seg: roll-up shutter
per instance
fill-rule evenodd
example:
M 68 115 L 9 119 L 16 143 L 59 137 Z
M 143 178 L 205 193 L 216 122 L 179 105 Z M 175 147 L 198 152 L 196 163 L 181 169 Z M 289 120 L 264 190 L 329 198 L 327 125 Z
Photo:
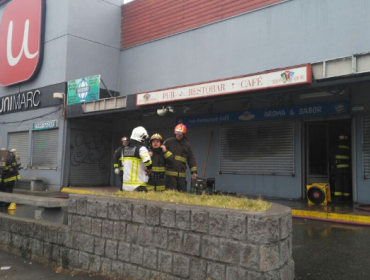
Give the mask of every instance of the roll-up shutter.
M 111 155 L 111 136 L 109 132 L 72 129 L 71 132 L 71 144 L 70 165 L 69 184 L 72 186 L 105 186 L 109 185 L 110 179 Z
M 15 149 L 16 149 L 21 160 L 22 166 L 22 167 L 26 168 L 28 164 L 28 153 L 29 155 L 28 142 L 29 133 L 30 132 L 27 131 L 23 132 L 15 132 L 9 133 L 8 150 Z
M 51 169 L 57 169 L 58 155 L 58 135 L 59 129 L 52 129 L 48 130 L 34 131 L 32 133 L 32 168 Z
M 280 175 L 294 175 L 294 125 L 293 121 L 256 121 L 258 122 L 239 123 L 221 126 L 221 161 L 220 168 L 221 173 L 236 174 L 257 174 Z
M 364 171 L 364 177 L 366 178 L 370 178 L 370 116 L 364 116 L 363 121 L 363 151 Z

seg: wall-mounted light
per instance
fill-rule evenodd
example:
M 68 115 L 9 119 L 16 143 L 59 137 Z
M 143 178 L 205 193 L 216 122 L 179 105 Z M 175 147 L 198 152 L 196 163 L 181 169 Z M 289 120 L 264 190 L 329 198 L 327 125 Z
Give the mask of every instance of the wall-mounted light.
M 327 92 L 313 92 L 315 93 L 310 93 L 300 94 L 299 97 L 300 99 L 304 99 L 320 97 L 324 97 L 333 96 L 334 94 Z
M 66 97 L 65 93 L 62 93 L 56 92 L 54 93 L 53 94 L 53 98 L 56 99 L 63 99 L 63 109 L 62 116 L 64 120 L 66 117 Z

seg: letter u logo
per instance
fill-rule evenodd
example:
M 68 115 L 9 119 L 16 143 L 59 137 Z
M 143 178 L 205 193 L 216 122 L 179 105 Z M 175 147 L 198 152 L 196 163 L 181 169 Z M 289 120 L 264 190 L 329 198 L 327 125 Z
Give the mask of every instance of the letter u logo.
M 41 65 L 43 52 L 43 43 L 45 8 L 45 0 L 13 0 L 7 4 L 2 16 L 0 26 L 0 85 L 7 86 L 27 81 L 35 77 L 39 70 Z

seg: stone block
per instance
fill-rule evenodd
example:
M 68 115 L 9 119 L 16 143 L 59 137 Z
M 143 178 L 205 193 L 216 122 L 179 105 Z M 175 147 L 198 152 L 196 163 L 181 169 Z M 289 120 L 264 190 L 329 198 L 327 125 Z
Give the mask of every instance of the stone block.
M 208 233 L 209 221 L 209 215 L 207 212 L 195 211 L 191 213 L 191 230 L 196 232 L 207 233 Z
M 281 265 L 285 264 L 291 257 L 290 251 L 291 252 L 289 238 L 286 239 L 280 242 L 280 259 Z
M 137 279 L 138 267 L 135 265 L 125 263 L 124 265 L 125 277 L 129 280 L 133 279 L 131 280 Z
M 68 231 L 63 230 L 59 230 L 57 234 L 57 244 L 61 245 L 62 246 L 66 246 L 67 240 L 67 234 L 70 234 L 66 232 Z
M 184 253 L 195 256 L 200 256 L 200 248 L 201 236 L 198 234 L 186 233 L 185 231 L 184 238 L 184 247 L 183 249 Z
M 158 264 L 158 258 L 157 249 L 144 248 L 143 259 L 143 266 L 148 268 L 151 269 L 157 270 Z
M 77 199 L 77 214 L 84 216 L 87 214 L 87 198 L 81 198 Z
M 74 268 L 80 268 L 81 266 L 79 259 L 79 251 L 75 250 L 71 250 L 73 249 L 69 250 L 69 267 Z
M 160 212 L 160 224 L 163 228 L 164 227 L 174 228 L 176 224 L 176 212 L 174 209 L 170 209 L 162 208 Z
M 132 221 L 132 204 L 121 203 L 120 206 L 120 219 L 126 221 Z
M 81 265 L 81 269 L 85 271 L 89 271 L 90 256 L 89 254 L 84 252 L 80 252 L 79 257 L 79 261 Z
M 190 210 L 176 210 L 176 228 L 183 230 L 190 230 L 191 221 L 190 216 L 191 218 L 191 214 Z
M 91 226 L 91 233 L 92 235 L 100 237 L 102 234 L 102 220 L 100 219 L 92 219 Z
M 260 258 L 260 248 L 258 245 L 241 243 L 240 246 L 241 253 L 240 258 L 240 265 L 245 268 L 254 270 L 258 271 L 260 268 L 259 262 Z
M 145 280 L 152 279 L 151 277 L 150 279 L 151 271 L 151 270 L 145 268 L 139 267 L 138 268 L 137 273 L 136 280 Z
M 107 218 L 108 216 L 108 202 L 101 201 L 97 201 L 97 217 L 103 218 Z
M 189 278 L 193 280 L 202 280 L 206 279 L 207 269 L 207 261 L 201 258 L 191 258 L 190 267 L 190 273 Z
M 280 219 L 280 228 L 281 232 L 280 235 L 280 239 L 284 239 L 291 235 L 292 231 L 292 218 L 291 214 L 285 216 Z
M 171 273 L 172 273 L 172 254 L 164 251 L 159 251 L 158 254 L 158 269 L 160 272 Z
M 126 238 L 126 223 L 124 222 L 114 222 L 113 228 L 113 238 L 119 240 L 125 240 Z
M 43 254 L 43 244 L 44 246 L 43 242 L 35 239 L 33 239 L 32 243 L 32 247 L 29 248 L 32 250 L 32 254 L 35 254 L 37 256 L 42 256 Z M 31 242 L 30 245 L 31 247 Z
M 132 244 L 131 247 L 131 263 L 137 264 L 141 265 L 143 261 L 143 256 L 144 248 L 141 246 Z
M 78 215 L 72 215 L 72 219 L 71 226 L 72 231 L 80 231 L 81 229 L 81 221 L 82 217 Z
M 160 215 L 160 208 L 156 206 L 154 206 L 148 205 L 146 209 L 146 224 L 152 226 L 154 226 L 159 225 Z
M 97 215 L 97 202 L 95 201 L 88 200 L 87 203 L 87 216 L 92 217 L 96 217 Z
M 173 254 L 173 274 L 180 277 L 184 278 L 188 278 L 189 277 L 190 265 L 190 258 L 182 255 Z
M 159 227 L 155 227 L 153 230 L 153 245 L 158 248 L 165 249 L 167 248 L 168 244 L 168 229 Z
M 153 229 L 152 227 L 140 226 L 138 230 L 138 243 L 141 245 L 148 245 L 152 244 L 153 234 Z
M 101 258 L 99 256 L 93 255 L 92 255 L 90 259 L 90 271 L 93 273 L 99 273 L 101 269 Z
M 73 248 L 82 251 L 84 248 L 85 238 L 85 234 L 77 232 L 75 233 L 73 233 Z
M 9 245 L 11 242 L 11 233 L 6 231 L 0 231 L 0 244 L 7 245 Z
M 226 280 L 226 266 L 222 264 L 208 261 L 207 264 L 207 277 L 213 280 Z M 229 280 L 228 278 L 227 280 Z
M 240 245 L 238 241 L 231 240 L 227 239 L 220 239 L 220 261 L 227 263 L 238 264 L 239 264 L 240 258 Z
M 94 240 L 94 253 L 99 256 L 104 256 L 105 248 L 105 239 L 97 237 L 95 237 Z M 93 238 L 92 236 L 91 238 Z
M 92 219 L 89 217 L 82 217 L 81 220 L 81 232 L 83 232 L 89 234 L 91 233 L 92 225 Z
M 241 280 L 248 279 L 250 279 L 246 277 L 249 275 L 247 274 L 247 270 L 241 269 L 243 268 L 229 266 L 227 267 L 226 268 L 226 279 Z
M 105 220 L 103 220 L 102 225 L 102 237 L 105 238 L 113 238 L 113 221 Z
M 177 230 L 168 230 L 168 244 L 167 249 L 173 251 L 179 252 L 183 252 L 183 235 L 184 235 L 183 231 Z
M 138 223 L 145 223 L 146 219 L 146 205 L 144 205 L 134 204 L 133 206 L 132 217 L 132 221 Z
M 261 245 L 260 250 L 260 271 L 265 272 L 266 272 L 277 269 L 281 266 L 279 250 L 279 244 L 275 243 L 273 244 Z
M 61 259 L 61 262 L 62 268 L 67 269 L 68 269 L 69 263 L 69 249 L 64 247 L 61 247 L 60 255 Z
M 77 213 L 77 200 L 75 198 L 71 198 L 71 196 L 68 200 L 68 213 L 73 214 Z
M 109 240 L 106 240 L 105 252 L 105 256 L 111 259 L 117 259 L 117 254 L 118 242 L 119 241 L 113 240 L 107 239 Z
M 127 224 L 126 239 L 127 242 L 133 243 L 137 243 L 138 237 L 138 226 L 133 224 Z
M 119 278 L 124 276 L 124 265 L 122 261 L 114 260 L 112 262 L 112 275 Z
M 279 219 L 271 217 L 273 218 L 253 218 L 249 219 L 248 224 L 248 240 L 249 242 L 266 244 L 271 242 L 275 242 L 279 241 L 280 226 Z
M 92 236 L 86 235 L 85 236 L 84 247 L 84 251 L 90 253 L 94 253 L 94 238 Z
M 118 259 L 126 262 L 130 262 L 131 244 L 129 243 L 123 242 L 119 242 L 118 249 Z
M 247 240 L 246 231 L 247 218 L 244 216 L 229 215 L 227 219 L 227 237 L 232 239 L 241 240 Z
M 220 239 L 217 237 L 207 236 L 203 236 L 201 242 L 201 255 L 203 258 L 215 260 L 219 260 L 220 258 Z
M 108 212 L 108 218 L 112 220 L 120 220 L 120 215 L 121 211 L 120 209 L 121 207 L 119 203 L 109 203 Z
M 209 234 L 212 235 L 222 237 L 226 237 L 227 235 L 227 217 L 226 215 L 216 214 L 210 214 L 209 219 Z
M 104 275 L 108 276 L 110 275 L 112 271 L 112 266 L 111 268 L 112 262 L 112 260 L 108 258 L 101 258 L 101 274 Z

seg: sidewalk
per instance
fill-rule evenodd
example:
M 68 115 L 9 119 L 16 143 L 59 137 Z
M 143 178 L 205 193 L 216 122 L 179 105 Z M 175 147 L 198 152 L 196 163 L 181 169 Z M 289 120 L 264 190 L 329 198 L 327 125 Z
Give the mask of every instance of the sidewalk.
M 316 205 L 308 205 L 307 200 L 293 200 L 275 199 L 267 198 L 266 201 L 284 205 L 291 208 L 293 217 L 334 222 L 341 223 L 370 226 L 370 206 L 364 205 L 360 205 L 353 203 L 346 203 L 330 204 L 326 206 Z M 113 193 L 119 190 L 119 187 L 114 187 L 110 186 L 108 187 L 77 187 L 63 188 L 61 196 L 66 196 L 71 193 L 84 194 L 93 194 L 96 192 Z

